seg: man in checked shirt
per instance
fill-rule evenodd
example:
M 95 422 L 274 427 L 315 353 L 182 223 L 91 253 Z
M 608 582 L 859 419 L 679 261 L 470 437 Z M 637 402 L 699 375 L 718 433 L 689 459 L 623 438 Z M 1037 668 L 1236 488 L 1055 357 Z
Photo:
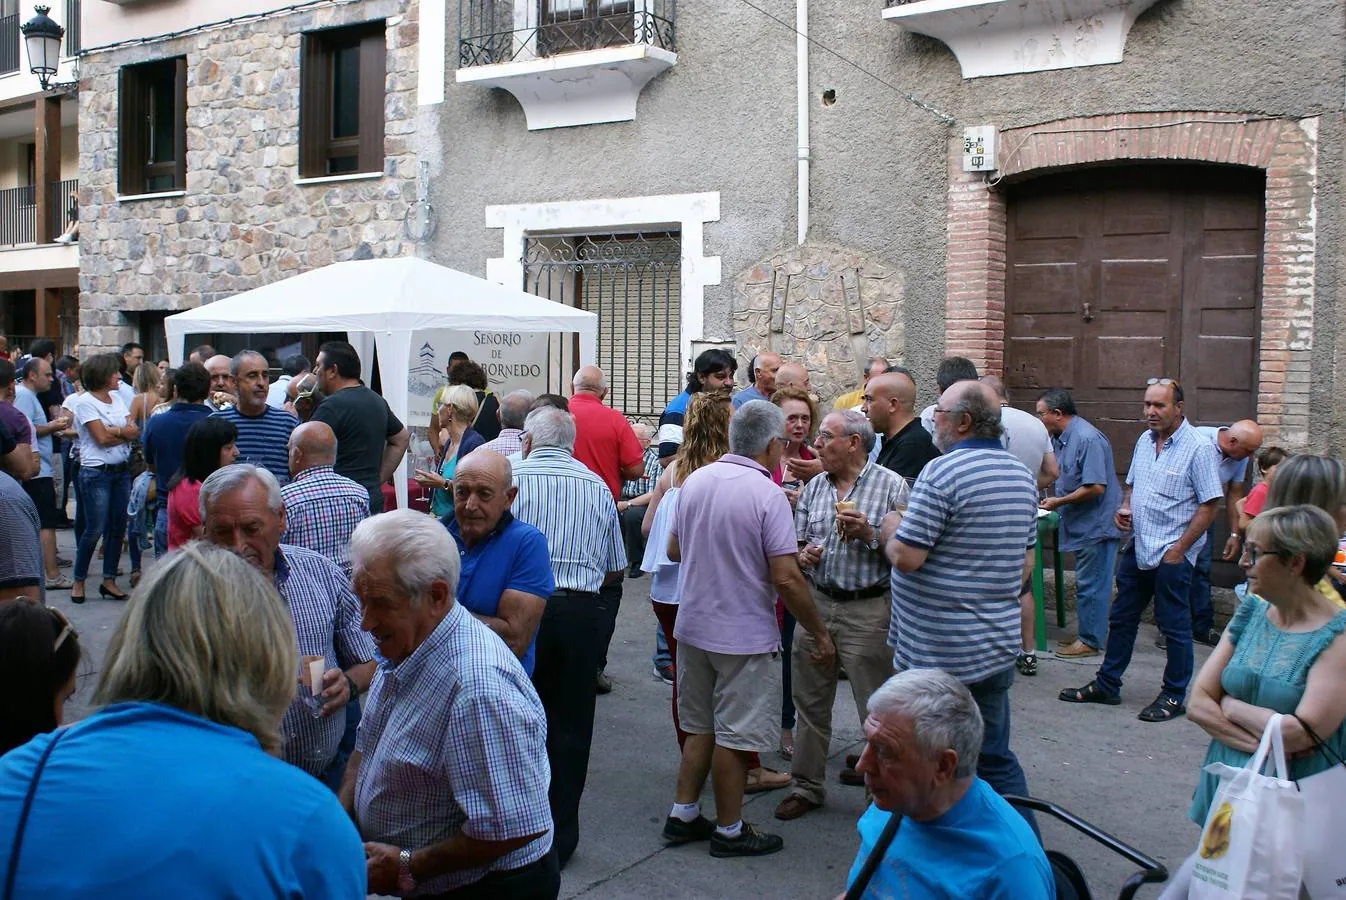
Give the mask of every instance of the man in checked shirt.
M 273 582 L 291 614 L 300 655 L 323 659 L 321 705 L 315 718 L 305 695 L 311 688 L 300 683 L 301 673 L 296 672 L 296 694 L 281 722 L 285 760 L 320 779 L 335 791 L 339 787 L 347 756 L 339 749 L 348 720 L 344 709 L 350 700 L 367 688 L 374 672 L 374 644 L 362 630 L 359 607 L 348 578 L 334 563 L 316 552 L 280 543 L 286 520 L 280 486 L 268 469 L 237 463 L 213 472 L 201 485 L 200 498 L 204 539 L 245 559 Z
M 879 542 L 879 524 L 886 514 L 905 507 L 909 493 L 905 478 L 868 460 L 877 437 L 865 414 L 849 409 L 826 415 L 814 441 L 824 476 L 811 479 L 802 490 L 795 509 L 795 525 L 800 547 L 798 563 L 809 579 L 813 600 L 836 648 L 836 662 L 846 669 L 860 721 L 866 719 L 870 695 L 892 675 L 892 653 L 887 644 L 890 613 L 890 565 Z M 808 664 L 814 640 L 807 632 L 795 638 L 792 694 L 799 718 L 792 769 L 793 788 L 774 810 L 777 819 L 793 820 L 824 804 L 826 759 L 831 736 L 831 717 L 838 681 L 837 664 L 826 668 Z

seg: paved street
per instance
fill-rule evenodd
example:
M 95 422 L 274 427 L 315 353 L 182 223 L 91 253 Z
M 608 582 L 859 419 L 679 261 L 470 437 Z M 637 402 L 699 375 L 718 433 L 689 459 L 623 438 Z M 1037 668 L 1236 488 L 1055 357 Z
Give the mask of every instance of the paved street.
M 678 757 L 669 711 L 670 689 L 650 675 L 654 620 L 646 594 L 648 579 L 628 583 L 608 668 L 617 686 L 612 694 L 600 698 L 578 851 L 563 875 L 562 897 L 606 898 L 741 897 L 836 897 L 857 847 L 853 825 L 863 806 L 863 789 L 831 784 L 826 807 L 788 824 L 775 821 L 771 813 L 782 791 L 748 798 L 746 818 L 784 835 L 784 852 L 757 860 L 713 860 L 702 845 L 666 849 L 658 835 L 670 803 Z M 1194 844 L 1198 831 L 1184 816 L 1206 744 L 1204 734 L 1189 721 L 1149 725 L 1136 721 L 1136 713 L 1156 695 L 1164 659 L 1153 645 L 1154 628 L 1143 626 L 1122 707 L 1070 706 L 1055 699 L 1061 687 L 1082 685 L 1092 675 L 1094 663 L 1069 663 L 1042 656 L 1037 678 L 1020 678 L 1014 687 L 1014 747 L 1026 769 L 1032 793 L 1069 809 L 1171 866 L 1181 860 Z M 68 592 L 53 593 L 47 600 L 73 618 L 88 656 L 75 705 L 67 708 L 72 719 L 83 715 L 108 638 L 123 607 L 96 597 L 97 580 L 90 579 L 90 601 L 73 607 Z M 1082 863 L 1097 897 L 1114 897 L 1130 868 L 1124 861 L 1058 823 L 1043 822 L 1048 845 L 1066 851 Z M 833 774 L 845 753 L 858 751 L 862 732 L 845 685 L 837 700 L 832 750 Z M 73 557 L 72 532 L 58 532 L 62 556 Z M 780 768 L 787 765 L 773 754 L 768 764 Z M 1198 666 L 1210 651 L 1198 645 Z M 1159 891 L 1147 888 L 1140 896 L 1155 897 Z M 714 807 L 707 791 L 703 808 Z

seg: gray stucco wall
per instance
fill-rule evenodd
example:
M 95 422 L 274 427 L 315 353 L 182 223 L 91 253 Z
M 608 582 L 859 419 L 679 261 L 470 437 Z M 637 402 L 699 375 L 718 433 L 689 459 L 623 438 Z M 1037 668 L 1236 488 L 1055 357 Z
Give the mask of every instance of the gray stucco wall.
M 1334 409 L 1333 422 L 1346 422 L 1346 403 L 1334 389 L 1339 283 L 1335 258 L 1342 243 L 1339 172 L 1342 160 L 1343 20 L 1341 4 L 1328 0 L 1284 4 L 1255 0 L 1159 0 L 1132 28 L 1122 64 L 964 81 L 953 54 L 940 42 L 905 32 L 882 19 L 877 4 L 838 0 L 811 0 L 811 36 L 893 85 L 931 102 L 958 119 L 953 129 L 909 104 L 895 90 L 816 47 L 810 53 L 812 170 L 811 240 L 852 249 L 901 272 L 907 364 L 919 373 L 933 371 L 944 346 L 947 139 L 966 125 L 991 124 L 1006 128 L 1072 116 L 1160 110 L 1226 111 L 1291 117 L 1320 116 L 1315 333 L 1315 408 Z M 686 0 L 678 5 L 678 63 L 643 90 L 634 122 L 528 132 L 518 103 L 506 93 L 454 82 L 450 68 L 444 104 L 422 109 L 422 147 L 435 149 L 442 175 L 432 183 L 440 227 L 426 255 L 480 275 L 488 258 L 501 255 L 501 232 L 483 225 L 486 205 L 709 191 L 721 192 L 721 220 L 706 227 L 704 253 L 722 258 L 722 284 L 706 289 L 705 338 L 727 338 L 734 276 L 753 263 L 795 244 L 795 34 L 736 0 Z M 1314 433 L 1316 443 L 1341 436 L 1335 424 Z M 456 4 L 449 4 L 449 43 L 457 39 Z M 818 98 L 829 87 L 837 92 L 836 104 L 823 107 Z M 792 23 L 793 3 L 771 7 Z

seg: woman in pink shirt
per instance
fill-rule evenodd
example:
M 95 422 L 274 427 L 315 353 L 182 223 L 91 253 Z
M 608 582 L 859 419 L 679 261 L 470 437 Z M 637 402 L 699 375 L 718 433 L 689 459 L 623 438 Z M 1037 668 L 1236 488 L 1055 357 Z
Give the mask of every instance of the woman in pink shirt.
M 230 421 L 216 417 L 207 417 L 193 424 L 187 433 L 181 467 L 168 482 L 165 490 L 168 506 L 167 548 L 172 551 L 200 536 L 202 523 L 199 511 L 199 495 L 201 483 L 216 470 L 233 463 L 239 454 L 236 446 L 237 430 Z

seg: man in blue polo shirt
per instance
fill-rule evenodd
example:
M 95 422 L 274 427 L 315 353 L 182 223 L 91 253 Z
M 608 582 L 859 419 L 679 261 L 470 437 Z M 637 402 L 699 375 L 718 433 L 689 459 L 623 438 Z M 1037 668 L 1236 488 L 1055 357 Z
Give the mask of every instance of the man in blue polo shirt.
M 533 672 L 537 629 L 548 598 L 554 591 L 554 581 L 546 539 L 535 527 L 513 517 L 508 510 L 518 492 L 513 485 L 511 466 L 504 456 L 479 449 L 459 461 L 453 484 L 454 514 L 445 517 L 445 525 L 460 549 L 461 570 L 456 599 L 492 630 L 513 650 L 530 676 Z
M 210 375 L 201 363 L 189 362 L 180 367 L 174 375 L 175 402 L 169 409 L 158 415 L 150 416 L 141 436 L 148 467 L 155 475 L 160 494 L 154 529 L 155 554 L 160 557 L 167 552 L 167 495 L 161 490 L 181 466 L 187 434 L 193 424 L 212 413 L 204 402 L 210 390 Z

